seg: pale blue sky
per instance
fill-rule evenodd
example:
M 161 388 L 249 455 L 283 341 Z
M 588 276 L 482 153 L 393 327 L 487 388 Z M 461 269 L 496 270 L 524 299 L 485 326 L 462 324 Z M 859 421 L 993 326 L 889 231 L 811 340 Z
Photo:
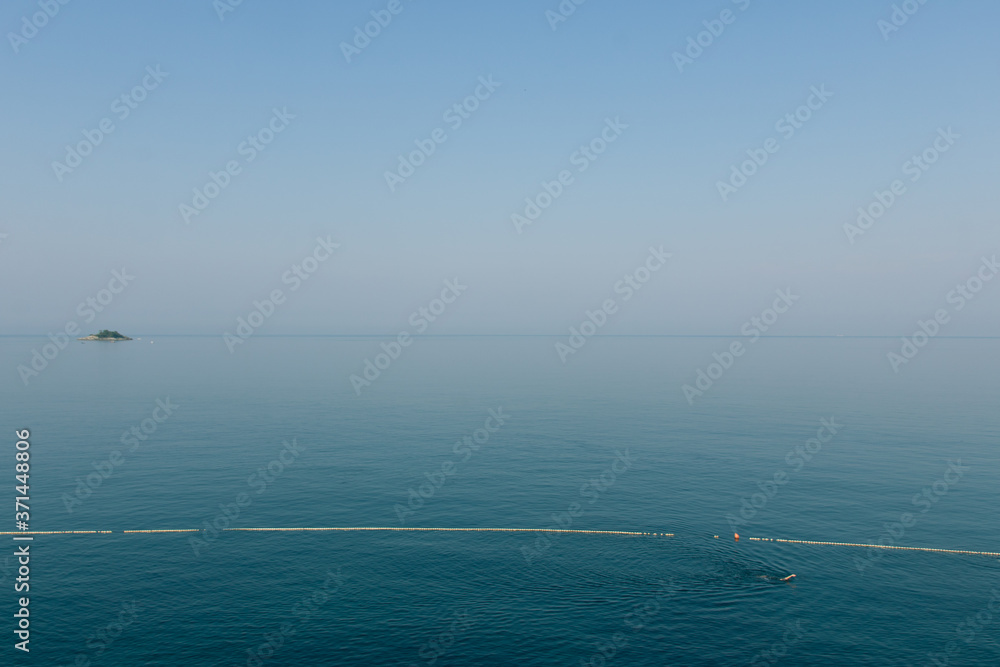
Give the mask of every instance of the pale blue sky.
M 789 287 L 802 298 L 776 334 L 897 334 L 946 304 L 947 291 L 974 274 L 982 257 L 999 251 L 997 188 L 1000 44 L 995 37 L 1000 8 L 989 0 L 930 1 L 885 40 L 876 22 L 892 15 L 892 2 L 749 2 L 615 2 L 588 0 L 553 31 L 545 14 L 560 2 L 469 3 L 401 0 L 402 11 L 348 64 L 339 47 L 389 1 L 336 3 L 247 0 L 220 20 L 210 0 L 69 2 L 15 52 L 8 33 L 22 31 L 22 18 L 40 11 L 37 2 L 13 0 L 1 8 L 0 85 L 5 93 L 0 131 L 0 282 L 0 334 L 45 334 L 79 318 L 76 305 L 106 285 L 113 269 L 128 268 L 137 279 L 89 326 L 138 333 L 220 334 L 281 283 L 285 270 L 311 253 L 320 234 L 342 246 L 268 321 L 261 333 L 389 333 L 405 327 L 408 315 L 439 293 L 444 279 L 457 277 L 470 287 L 429 333 L 561 333 L 612 294 L 615 282 L 645 261 L 649 245 L 664 246 L 674 257 L 638 297 L 623 305 L 603 333 L 736 333 L 744 321 L 770 304 L 775 289 Z M 1000 280 L 949 324 L 950 335 L 995 335 L 1000 323 Z M 517 234 L 509 218 L 565 168 L 575 180 L 534 225 Z M 842 228 L 898 177 L 908 190 L 878 223 L 850 245 Z M 725 203 L 715 184 L 771 136 L 781 149 Z M 185 224 L 177 208 L 232 159 L 243 169 L 205 211 Z M 448 139 L 393 193 L 383 174 L 438 127 Z M 60 183 L 51 165 L 107 117 L 116 128 Z M 903 174 L 903 164 L 949 126 L 961 137 L 916 183 Z M 736 19 L 680 73 L 672 56 L 726 8 Z M 629 126 L 583 174 L 569 162 L 575 150 L 599 135 L 607 117 Z M 774 123 L 806 102 L 814 85 L 834 94 L 792 138 L 782 138 Z M 237 146 L 268 123 L 275 107 L 296 116 L 251 163 Z M 110 106 L 158 65 L 168 76 L 122 121 Z M 442 116 L 490 76 L 501 85 L 454 131 Z

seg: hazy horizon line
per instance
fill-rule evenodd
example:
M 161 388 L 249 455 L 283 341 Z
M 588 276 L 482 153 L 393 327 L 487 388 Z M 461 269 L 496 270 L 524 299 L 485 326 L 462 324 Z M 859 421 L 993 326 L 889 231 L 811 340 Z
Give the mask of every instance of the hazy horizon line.
M 413 338 L 448 338 L 493 337 L 565 338 L 567 333 L 550 334 L 540 333 L 525 334 L 476 333 L 464 333 L 460 334 L 409 334 Z M 733 338 L 738 339 L 746 336 L 738 334 L 595 334 L 586 338 Z M 908 337 L 908 334 L 870 334 L 864 335 L 828 334 L 770 335 L 762 334 L 757 338 L 791 339 L 808 338 L 890 339 Z M 394 338 L 398 335 L 394 333 L 376 334 L 337 334 L 310 333 L 306 334 L 254 334 L 253 337 L 268 338 L 299 338 L 303 337 L 318 338 Z M 140 333 L 130 337 L 136 339 L 143 337 L 188 337 L 213 338 L 225 335 L 220 333 L 175 333 L 171 334 L 153 333 Z M 982 335 L 936 335 L 935 339 L 1000 339 L 1000 336 Z M 0 334 L 0 338 L 47 338 L 49 334 Z

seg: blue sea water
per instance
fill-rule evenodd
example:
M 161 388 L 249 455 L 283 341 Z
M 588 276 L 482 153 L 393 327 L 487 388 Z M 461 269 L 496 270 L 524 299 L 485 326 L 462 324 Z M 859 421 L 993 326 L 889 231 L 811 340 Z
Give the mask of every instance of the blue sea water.
M 1000 339 L 935 339 L 896 374 L 885 359 L 896 339 L 761 338 L 691 405 L 681 390 L 729 346 L 729 338 L 593 338 L 563 365 L 548 337 L 421 337 L 358 395 L 348 379 L 381 351 L 379 338 L 255 337 L 231 354 L 219 337 L 144 337 L 122 344 L 73 342 L 25 386 L 15 370 L 45 338 L 0 337 L 3 474 L 14 497 L 14 429 L 31 429 L 31 526 L 33 530 L 109 530 L 111 534 L 38 536 L 31 547 L 31 654 L 14 650 L 13 559 L 1 560 L 7 644 L 0 662 L 13 665 L 921 665 L 939 663 L 962 665 L 1000 665 L 1000 615 L 987 611 L 1000 582 L 997 557 L 909 551 L 878 551 L 855 547 L 750 541 L 749 536 L 998 552 Z M 192 546 L 193 533 L 123 534 L 123 530 L 200 528 L 228 512 L 232 527 L 383 526 L 545 528 L 562 523 L 574 529 L 674 533 L 674 537 L 574 534 L 491 532 L 222 532 Z M 144 441 L 121 439 L 166 400 L 176 406 Z M 113 457 L 112 473 L 81 500 L 75 490 Z M 804 460 L 822 419 L 834 421 L 838 431 Z M 477 450 L 460 440 L 482 436 L 491 410 L 505 419 Z

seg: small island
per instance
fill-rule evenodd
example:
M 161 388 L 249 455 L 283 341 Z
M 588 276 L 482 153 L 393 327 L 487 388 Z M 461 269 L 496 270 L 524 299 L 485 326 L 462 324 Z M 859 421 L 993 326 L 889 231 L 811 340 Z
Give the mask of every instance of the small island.
M 105 329 L 100 331 L 96 334 L 91 335 L 86 337 L 78 338 L 78 340 L 85 341 L 108 341 L 113 342 L 134 340 L 131 338 L 123 335 L 116 331 L 110 331 Z

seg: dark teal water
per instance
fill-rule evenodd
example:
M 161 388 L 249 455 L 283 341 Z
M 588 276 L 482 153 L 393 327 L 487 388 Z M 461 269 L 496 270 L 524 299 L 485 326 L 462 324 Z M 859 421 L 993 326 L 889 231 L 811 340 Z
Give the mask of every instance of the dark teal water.
M 114 534 L 39 536 L 31 547 L 31 656 L 13 650 L 13 618 L 5 613 L 3 665 L 254 665 L 296 665 L 831 665 L 924 665 L 954 642 L 947 665 L 1000 665 L 1000 614 L 989 612 L 991 591 L 1000 590 L 1000 563 L 995 557 L 892 551 L 870 560 L 869 549 L 734 541 L 727 516 L 740 517 L 742 536 L 873 543 L 908 511 L 910 525 L 887 544 L 1000 552 L 997 529 L 1000 340 L 936 339 L 896 375 L 884 357 L 897 343 L 878 339 L 761 339 L 692 407 L 680 391 L 729 339 L 598 338 L 562 365 L 549 338 L 420 338 L 358 397 L 347 379 L 380 351 L 376 339 L 255 337 L 231 355 L 220 338 L 145 337 L 128 344 L 71 344 L 25 387 L 15 371 L 45 339 L 1 338 L 4 474 L 13 482 L 14 429 L 31 429 L 31 523 L 34 530 L 112 530 Z M 429 478 L 443 483 L 401 525 L 437 527 L 548 527 L 574 503 L 581 503 L 571 528 L 676 533 L 674 538 L 557 534 L 543 550 L 530 533 L 224 533 L 192 549 L 191 534 L 121 534 L 124 529 L 199 528 L 244 492 L 249 499 L 232 526 L 400 526 L 399 506 Z M 134 452 L 120 442 L 123 432 L 144 422 L 166 398 L 178 406 Z M 77 486 L 117 449 L 124 460 L 85 499 L 69 504 Z M 808 462 L 788 456 L 832 416 L 839 430 Z M 788 477 L 748 521 L 739 516 L 741 504 L 781 471 Z M 477 451 L 452 448 L 482 427 L 492 408 L 506 420 Z M 294 439 L 301 452 L 265 483 L 257 476 Z M 12 561 L 1 562 L 5 609 L 15 610 Z M 610 476 L 617 453 L 627 454 L 630 465 Z M 913 502 L 925 487 L 935 502 Z M 979 613 L 978 625 L 957 627 Z M 947 469 L 961 459 L 961 476 Z M 794 585 L 776 580 L 797 573 Z

